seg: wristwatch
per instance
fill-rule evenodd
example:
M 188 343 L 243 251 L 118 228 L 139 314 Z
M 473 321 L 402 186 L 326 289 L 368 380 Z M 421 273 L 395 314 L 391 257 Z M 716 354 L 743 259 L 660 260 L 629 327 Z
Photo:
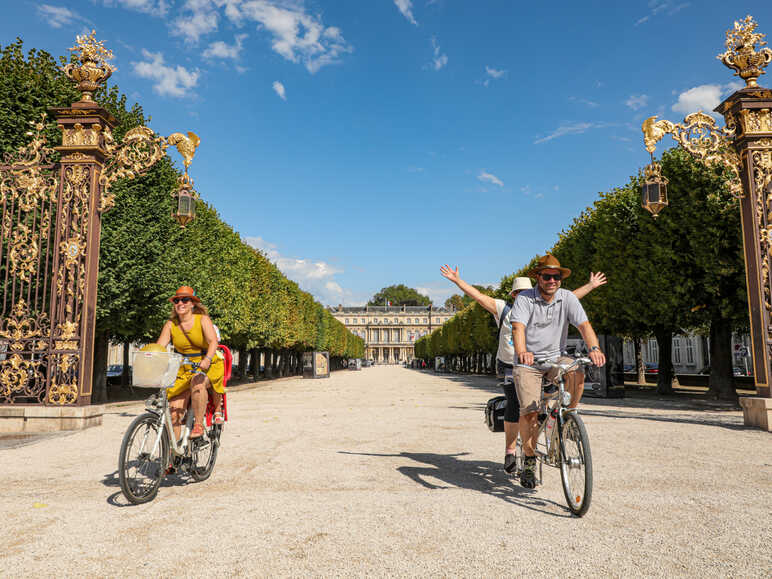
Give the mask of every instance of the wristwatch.
M 593 346 L 590 348 L 590 352 L 595 351 L 600 351 L 600 350 L 599 346 Z

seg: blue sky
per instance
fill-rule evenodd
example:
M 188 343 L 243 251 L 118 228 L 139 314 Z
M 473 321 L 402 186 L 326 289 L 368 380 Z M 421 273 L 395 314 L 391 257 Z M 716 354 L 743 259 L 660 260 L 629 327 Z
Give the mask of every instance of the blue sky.
M 655 114 L 677 121 L 693 110 L 711 108 L 741 84 L 715 57 L 724 50 L 725 31 L 750 12 L 763 32 L 772 35 L 772 6 L 769 2 L 657 1 L 536 3 L 511 0 L 61 0 L 5 2 L 0 27 L 0 45 L 21 36 L 27 45 L 61 55 L 74 43 L 74 35 L 94 28 L 115 54 L 118 70 L 111 79 L 152 117 L 151 128 L 162 134 L 192 130 L 203 139 L 190 170 L 198 191 L 249 242 L 267 252 L 282 270 L 325 304 L 361 304 L 382 287 L 400 282 L 423 290 L 440 306 L 455 288 L 438 274 L 441 264 L 457 265 L 468 282 L 493 284 L 554 244 L 560 231 L 602 191 L 624 184 L 647 161 L 640 130 L 642 119 Z M 772 85 L 765 75 L 759 84 Z

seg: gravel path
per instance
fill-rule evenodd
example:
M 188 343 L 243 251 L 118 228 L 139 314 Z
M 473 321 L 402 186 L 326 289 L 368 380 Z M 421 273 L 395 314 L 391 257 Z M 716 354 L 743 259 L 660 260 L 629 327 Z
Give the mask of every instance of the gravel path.
M 439 376 L 399 367 L 376 367 L 357 372 L 337 372 L 328 380 L 284 380 L 229 394 L 231 420 L 226 427 L 219 460 L 211 480 L 197 484 L 170 476 L 153 503 L 128 507 L 118 487 L 116 464 L 122 433 L 143 405 L 135 403 L 111 406 L 101 428 L 0 446 L 0 510 L 4 524 L 0 576 L 401 576 L 651 576 L 772 577 L 772 436 L 742 427 L 741 412 L 693 409 L 631 400 L 588 400 L 582 410 L 592 442 L 595 484 L 592 506 L 583 520 L 571 517 L 565 507 L 558 470 L 545 469 L 545 486 L 526 492 L 502 471 L 503 434 L 488 432 L 482 420 L 482 405 L 497 390 L 491 378 Z

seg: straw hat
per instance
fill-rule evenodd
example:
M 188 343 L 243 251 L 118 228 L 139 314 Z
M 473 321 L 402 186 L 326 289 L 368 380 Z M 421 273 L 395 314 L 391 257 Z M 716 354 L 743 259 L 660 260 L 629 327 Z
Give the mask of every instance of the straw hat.
M 531 280 L 527 277 L 518 277 L 514 278 L 512 286 L 512 292 L 520 291 L 532 288 Z
M 563 279 L 569 277 L 571 273 L 570 269 L 561 266 L 557 258 L 550 254 L 548 254 L 539 258 L 536 266 L 531 269 L 528 273 L 528 277 L 535 278 L 541 270 L 550 269 L 555 269 L 559 270 Z
M 192 287 L 186 286 L 180 286 L 177 290 L 174 296 L 170 297 L 168 301 L 172 301 L 174 298 L 183 297 L 187 297 L 191 298 L 193 302 L 200 303 L 200 299 L 196 296 L 195 292 Z

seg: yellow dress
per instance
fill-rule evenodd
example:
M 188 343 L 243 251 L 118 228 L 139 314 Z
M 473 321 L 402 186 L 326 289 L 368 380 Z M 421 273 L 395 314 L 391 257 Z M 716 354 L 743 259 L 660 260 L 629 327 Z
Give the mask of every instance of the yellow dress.
M 200 314 L 194 314 L 194 323 L 191 330 L 187 332 L 190 341 L 185 335 L 177 322 L 172 321 L 171 335 L 173 345 L 175 350 L 197 363 L 201 361 L 206 354 L 208 346 L 202 330 Z M 184 392 L 191 387 L 191 380 L 195 373 L 190 365 L 184 363 L 179 369 L 174 386 L 167 390 L 167 397 L 171 398 Z M 223 379 L 224 375 L 224 361 L 218 353 L 212 361 L 206 373 L 215 391 L 219 393 L 224 393 Z

